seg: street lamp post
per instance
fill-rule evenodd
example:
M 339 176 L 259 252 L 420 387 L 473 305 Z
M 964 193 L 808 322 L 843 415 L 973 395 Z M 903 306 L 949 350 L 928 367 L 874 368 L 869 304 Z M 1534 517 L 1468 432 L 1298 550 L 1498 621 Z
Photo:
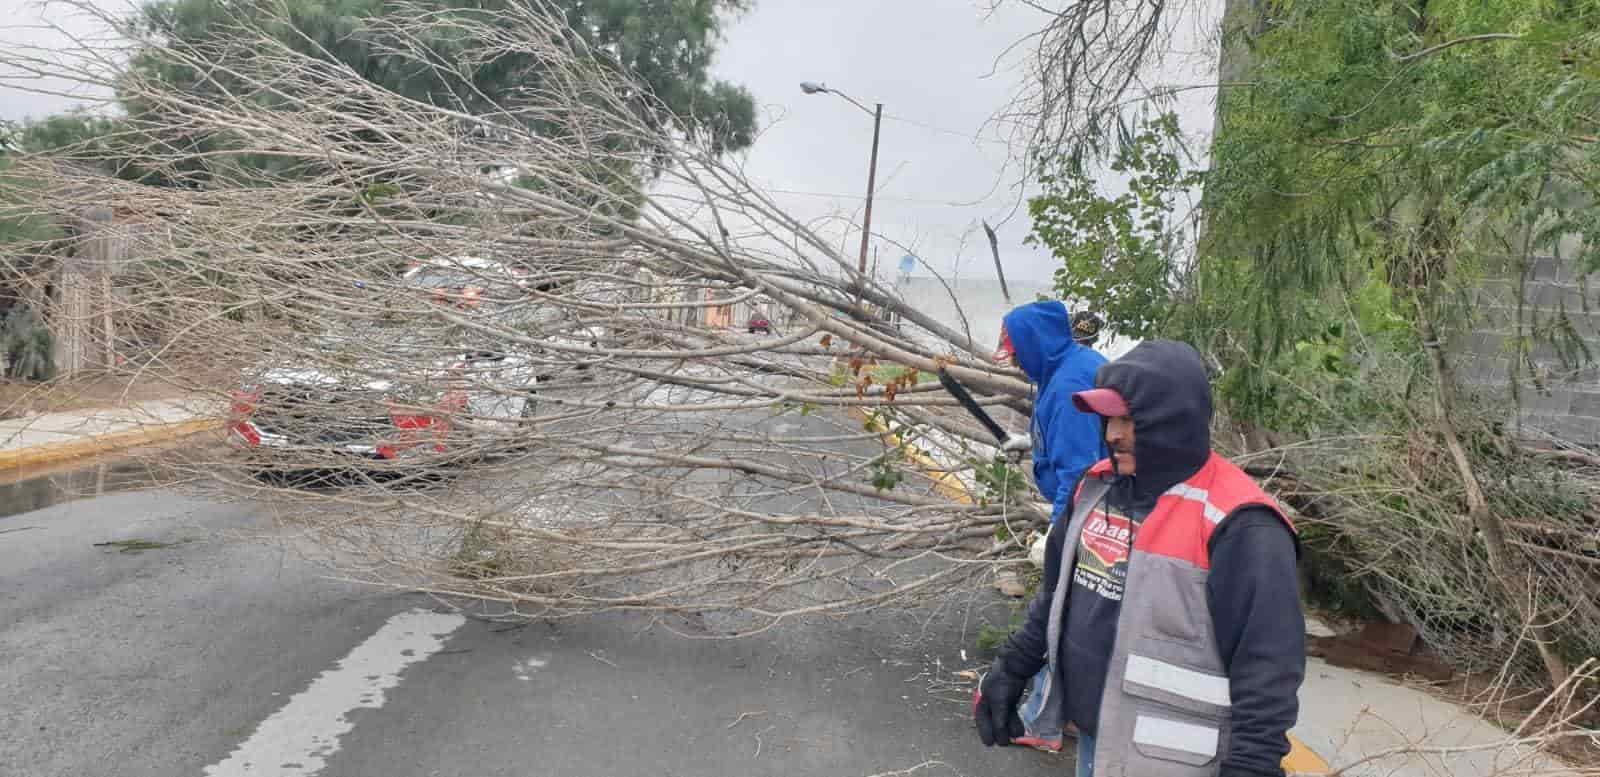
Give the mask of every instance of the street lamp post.
M 873 201 L 883 105 L 877 102 L 874 109 L 869 110 L 866 106 L 840 91 L 815 82 L 803 82 L 799 85 L 805 94 L 829 93 L 839 96 L 874 117 L 873 134 L 870 157 L 858 269 L 863 283 L 866 276 Z

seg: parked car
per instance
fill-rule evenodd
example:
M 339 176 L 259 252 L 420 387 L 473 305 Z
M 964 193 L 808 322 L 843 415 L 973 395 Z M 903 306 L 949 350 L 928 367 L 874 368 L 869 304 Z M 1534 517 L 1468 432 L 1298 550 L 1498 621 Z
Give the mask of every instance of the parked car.
M 748 332 L 753 334 L 759 332 L 768 335 L 771 331 L 771 324 L 766 315 L 758 313 L 750 318 L 748 322 Z
M 311 351 L 298 353 L 314 364 L 266 364 L 254 371 L 233 394 L 229 421 L 230 439 L 257 454 L 262 469 L 298 469 L 307 464 L 329 465 L 354 458 L 379 463 L 425 455 L 447 461 L 493 435 L 514 435 L 517 425 L 537 412 L 535 366 L 526 358 L 488 351 L 465 352 L 441 360 L 434 348 L 385 333 L 363 330 L 319 338 Z M 396 380 L 380 376 L 397 373 Z
M 378 321 L 353 321 L 330 329 L 308 343 L 268 357 L 244 375 L 230 402 L 229 438 L 254 454 L 263 470 L 311 469 L 363 459 L 375 465 L 424 455 L 442 462 L 477 453 L 476 444 L 496 435 L 510 435 L 536 413 L 541 374 L 572 359 L 551 358 L 535 346 L 506 354 L 502 344 L 482 342 L 483 337 L 435 325 L 387 317 Z M 471 312 L 479 320 L 494 321 L 502 308 L 482 306 L 486 300 L 514 299 L 525 275 L 485 260 L 461 257 L 417 264 L 401 275 L 401 284 L 433 302 Z M 521 323 L 556 329 L 560 312 L 524 304 L 503 307 Z M 552 343 L 570 338 L 551 337 Z

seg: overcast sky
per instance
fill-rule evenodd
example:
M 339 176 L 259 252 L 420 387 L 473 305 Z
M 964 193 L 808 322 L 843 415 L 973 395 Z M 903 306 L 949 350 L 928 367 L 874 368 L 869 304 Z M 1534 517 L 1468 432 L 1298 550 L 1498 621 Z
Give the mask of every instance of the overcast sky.
M 720 77 L 746 85 L 756 97 L 764 130 L 748 157 L 746 171 L 797 216 L 808 220 L 833 216 L 858 217 L 864 195 L 872 118 L 836 96 L 801 94 L 801 80 L 823 81 L 867 104 L 885 104 L 872 231 L 905 245 L 939 271 L 992 278 L 992 265 L 978 220 L 996 225 L 1009 277 L 1047 280 L 1055 264 L 1048 255 L 1021 245 L 1029 229 L 1012 148 L 1003 143 L 1006 133 L 988 122 L 1015 94 L 1021 79 L 1020 58 L 999 59 L 1009 46 L 1043 25 L 1043 14 L 1015 1 L 990 12 L 991 0 L 756 0 L 756 9 L 728 26 L 716 70 Z M 17 42 L 56 43 L 50 34 L 30 28 L 45 16 L 72 29 L 84 29 L 59 4 L 42 6 L 32 0 L 0 0 L 0 45 Z M 70 98 L 30 94 L 0 85 L 0 118 L 37 117 L 72 106 Z M 1193 93 L 1179 109 L 1189 133 L 1209 133 L 1212 108 L 1208 91 Z M 1203 83 L 1215 80 L 1209 61 L 1188 59 L 1171 62 L 1160 78 L 1166 82 Z M 1179 35 L 1202 38 L 1215 24 L 1220 0 L 1200 0 Z M 906 250 L 881 241 L 876 247 L 879 262 L 891 269 Z M 855 254 L 857 237 L 842 235 L 848 254 Z
M 872 119 L 843 100 L 826 95 L 802 95 L 798 81 L 821 81 L 866 103 L 883 102 L 886 116 L 882 134 L 873 231 L 913 246 L 917 255 L 939 269 L 992 278 L 992 260 L 978 220 L 996 225 L 1009 277 L 1048 279 L 1055 265 L 1048 255 L 1021 245 L 1029 224 L 1016 187 L 1018 173 L 1000 128 L 986 125 L 1014 96 L 1023 74 L 1018 56 L 996 62 L 1013 43 L 1044 26 L 1044 14 L 1014 1 L 990 13 L 988 0 L 758 0 L 755 10 L 729 27 L 717 67 L 719 76 L 745 84 L 757 96 L 766 130 L 750 153 L 748 172 L 767 187 L 796 193 L 777 195 L 793 214 L 817 218 L 833 213 L 857 214 L 863 199 Z M 1180 108 L 1190 132 L 1210 132 L 1211 93 L 1195 92 Z M 1215 81 L 1210 62 L 1183 60 L 1164 68 L 1163 81 L 1190 83 Z M 1190 40 L 1214 27 L 1220 2 L 1200 2 L 1185 21 L 1179 35 Z M 881 264 L 891 269 L 903 251 L 887 244 L 879 247 Z

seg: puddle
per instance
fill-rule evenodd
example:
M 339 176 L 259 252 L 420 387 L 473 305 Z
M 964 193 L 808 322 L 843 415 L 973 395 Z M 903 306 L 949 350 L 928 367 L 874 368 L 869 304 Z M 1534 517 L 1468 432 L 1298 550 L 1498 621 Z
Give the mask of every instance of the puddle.
M 0 473 L 0 518 L 22 514 L 65 502 L 151 487 L 163 481 L 161 471 L 151 461 L 124 457 L 110 457 L 67 464 L 42 472 L 13 471 Z

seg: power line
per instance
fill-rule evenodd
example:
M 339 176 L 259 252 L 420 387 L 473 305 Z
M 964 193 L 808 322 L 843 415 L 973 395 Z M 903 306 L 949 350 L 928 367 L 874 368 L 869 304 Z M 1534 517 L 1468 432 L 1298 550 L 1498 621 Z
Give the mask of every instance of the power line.
M 874 195 L 875 201 L 888 201 L 968 208 L 977 206 L 974 201 L 958 201 L 889 196 L 880 193 Z M 861 200 L 866 199 L 862 193 L 849 194 L 787 189 L 767 187 L 762 187 L 761 191 L 770 193 L 838 199 Z
M 1013 146 L 1010 142 L 994 138 L 988 138 L 955 130 L 940 127 L 910 118 L 885 113 L 884 118 L 917 127 L 937 133 L 958 137 L 975 142 L 1004 146 L 1009 149 Z

